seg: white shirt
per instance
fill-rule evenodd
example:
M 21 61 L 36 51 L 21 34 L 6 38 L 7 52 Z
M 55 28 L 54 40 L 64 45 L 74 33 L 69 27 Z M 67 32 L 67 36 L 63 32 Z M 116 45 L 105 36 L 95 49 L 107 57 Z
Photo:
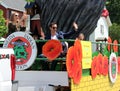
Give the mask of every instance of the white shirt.
M 50 39 L 54 39 L 58 40 L 57 36 L 55 35 L 50 37 L 52 38 Z

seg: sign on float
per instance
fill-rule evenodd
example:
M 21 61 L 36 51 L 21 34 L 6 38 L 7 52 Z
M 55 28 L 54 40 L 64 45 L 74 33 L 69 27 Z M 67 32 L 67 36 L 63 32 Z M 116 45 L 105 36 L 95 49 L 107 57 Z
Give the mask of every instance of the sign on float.
M 16 70 L 24 70 L 30 67 L 34 62 L 36 58 L 37 54 L 37 48 L 36 43 L 32 36 L 27 33 L 23 32 L 15 32 L 11 34 L 6 38 L 6 40 L 4 42 L 3 47 L 6 48 L 13 48 L 16 58 Z

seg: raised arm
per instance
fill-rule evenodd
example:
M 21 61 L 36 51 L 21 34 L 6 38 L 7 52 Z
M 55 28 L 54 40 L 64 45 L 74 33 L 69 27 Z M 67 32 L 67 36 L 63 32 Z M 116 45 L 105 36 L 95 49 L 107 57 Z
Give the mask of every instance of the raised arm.
M 70 31 L 66 33 L 63 33 L 64 38 L 68 37 L 73 34 L 77 32 L 78 30 L 78 26 L 76 22 L 73 22 L 73 30 Z

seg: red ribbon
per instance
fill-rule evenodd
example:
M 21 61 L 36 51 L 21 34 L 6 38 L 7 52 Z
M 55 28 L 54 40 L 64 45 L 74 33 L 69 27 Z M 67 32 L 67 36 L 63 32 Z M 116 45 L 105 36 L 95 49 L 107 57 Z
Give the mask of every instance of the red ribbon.
M 114 44 L 113 47 L 114 52 L 118 52 L 118 44 L 117 46 L 118 42 L 117 40 L 114 40 L 113 43 Z
M 15 57 L 12 53 L 11 57 L 10 61 L 11 59 L 11 65 L 12 77 L 11 79 L 14 80 L 15 78 L 15 69 L 16 71 L 15 66 L 16 68 L 15 63 L 16 65 L 15 61 Z
M 107 46 L 108 51 L 110 52 L 111 48 L 111 45 L 109 43 Z M 107 42 L 110 43 L 112 43 L 112 40 L 109 36 Z
M 120 57 L 117 57 L 118 63 L 118 72 L 120 75 Z

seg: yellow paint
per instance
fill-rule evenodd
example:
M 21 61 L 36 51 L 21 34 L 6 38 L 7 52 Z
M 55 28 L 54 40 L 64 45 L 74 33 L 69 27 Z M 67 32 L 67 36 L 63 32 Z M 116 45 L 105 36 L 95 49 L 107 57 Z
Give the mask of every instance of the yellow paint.
M 91 76 L 83 76 L 81 79 L 80 84 L 74 84 L 72 80 L 71 81 L 71 91 L 120 91 L 120 74 L 118 74 L 116 82 L 113 84 L 110 82 L 109 77 L 110 76 L 101 76 L 103 75 L 99 76 L 99 75 L 94 79 L 93 80 Z

